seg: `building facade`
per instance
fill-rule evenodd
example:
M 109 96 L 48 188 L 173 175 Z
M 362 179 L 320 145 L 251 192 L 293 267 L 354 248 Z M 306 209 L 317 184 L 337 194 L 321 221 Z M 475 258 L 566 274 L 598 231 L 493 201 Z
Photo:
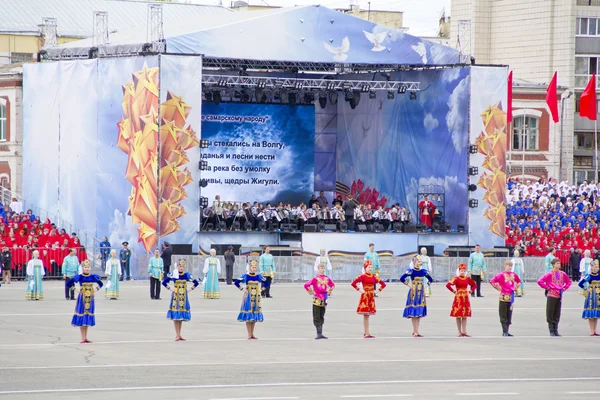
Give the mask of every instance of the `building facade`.
M 513 71 L 515 79 L 535 82 L 547 87 L 554 73 L 558 72 L 558 85 L 565 89 L 558 94 L 560 98 L 566 90 L 579 91 L 575 81 L 576 47 L 579 40 L 575 34 L 578 17 L 600 15 L 600 0 L 563 0 L 559 1 L 537 0 L 524 1 L 520 0 L 452 0 L 451 34 L 450 43 L 474 57 L 476 64 L 506 64 Z M 580 182 L 583 177 L 582 171 L 591 171 L 585 166 L 577 166 L 575 132 L 583 128 L 575 111 L 575 95 L 568 98 L 565 94 L 564 107 L 562 122 L 551 128 L 551 132 L 562 129 L 563 135 L 550 135 L 550 140 L 559 143 L 550 143 L 549 149 L 563 148 L 561 153 L 563 160 L 561 169 L 555 177 Z M 535 151 L 525 149 L 527 160 L 527 153 Z M 600 50 L 600 36 L 598 42 Z
M 546 106 L 546 85 L 520 80 L 513 80 L 513 120 L 509 126 L 509 131 L 507 159 L 507 172 L 509 177 L 516 177 L 534 179 L 553 177 L 558 178 L 561 165 L 563 163 L 560 140 L 561 135 L 560 124 L 554 124 Z
M 22 177 L 22 112 L 21 108 L 22 102 L 22 69 L 20 65 L 7 67 L 0 67 L 0 186 L 21 193 Z

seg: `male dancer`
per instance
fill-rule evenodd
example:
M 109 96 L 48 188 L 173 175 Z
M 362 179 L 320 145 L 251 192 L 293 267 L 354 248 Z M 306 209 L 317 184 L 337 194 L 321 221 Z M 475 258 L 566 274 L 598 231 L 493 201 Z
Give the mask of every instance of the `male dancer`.
M 270 252 L 270 246 L 265 246 L 264 252 L 260 257 L 259 262 L 259 266 L 260 274 L 266 279 L 267 283 L 263 288 L 261 295 L 268 298 L 272 298 L 270 291 L 271 286 L 274 276 L 275 272 L 275 268 L 274 259 Z
M 321 262 L 318 266 L 318 275 L 305 283 L 304 287 L 313 298 L 313 322 L 316 328 L 317 334 L 316 340 L 324 339 L 328 339 L 323 333 L 324 316 L 326 311 L 327 301 L 328 297 L 331 293 L 335 286 L 334 282 L 325 274 L 325 264 Z
M 481 295 L 481 283 L 484 277 L 486 270 L 485 256 L 481 252 L 481 248 L 478 243 L 475 247 L 475 252 L 470 255 L 468 263 L 468 271 L 472 279 L 476 282 L 477 286 L 477 297 L 485 297 Z M 476 293 L 471 293 L 471 296 L 474 297 Z
M 512 337 L 513 335 L 509 333 L 509 327 L 512 322 L 512 314 L 514 299 L 514 295 L 515 291 L 522 283 L 518 275 L 511 271 L 512 267 L 512 261 L 507 259 L 504 263 L 504 267 L 505 271 L 497 275 L 490 280 L 490 284 L 500 292 L 499 303 L 499 314 L 503 332 L 503 336 L 508 337 Z
M 562 293 L 567 290 L 568 290 L 572 283 L 571 280 L 565 272 L 561 271 L 561 261 L 555 257 L 551 263 L 552 267 L 551 271 L 543 275 L 538 281 L 538 285 L 542 288 L 546 290 L 547 303 L 546 310 L 546 314 L 550 335 L 556 337 L 561 336 L 558 331 L 558 325 L 560 320 L 562 300 Z
M 364 257 L 364 261 L 371 261 L 373 269 L 373 274 L 378 277 L 379 277 L 380 267 L 380 262 L 379 258 L 378 253 L 374 251 L 375 246 L 373 243 L 369 243 L 369 251 L 365 253 Z M 375 297 L 378 297 L 376 290 L 377 290 L 376 286 L 376 282 L 374 285 L 373 291 L 375 292 Z M 363 268 L 363 273 L 365 273 L 364 266 Z

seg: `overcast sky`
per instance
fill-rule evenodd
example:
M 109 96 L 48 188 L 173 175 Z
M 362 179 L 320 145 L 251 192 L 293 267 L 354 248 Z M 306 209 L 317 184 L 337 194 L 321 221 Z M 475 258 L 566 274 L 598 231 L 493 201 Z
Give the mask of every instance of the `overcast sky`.
M 436 34 L 438 29 L 438 21 L 442 11 L 445 7 L 446 15 L 450 15 L 450 6 L 451 0 L 371 0 L 371 9 L 400 11 L 404 11 L 404 26 L 409 28 L 409 33 L 413 35 L 422 36 L 432 36 Z M 331 8 L 338 7 L 349 7 L 352 0 L 245 0 L 252 5 L 261 5 L 284 6 L 303 5 L 320 4 Z M 205 4 L 218 4 L 220 0 L 193 0 L 190 2 Z M 368 9 L 368 0 L 359 0 L 360 7 L 363 9 Z M 222 0 L 222 5 L 229 6 L 232 0 Z

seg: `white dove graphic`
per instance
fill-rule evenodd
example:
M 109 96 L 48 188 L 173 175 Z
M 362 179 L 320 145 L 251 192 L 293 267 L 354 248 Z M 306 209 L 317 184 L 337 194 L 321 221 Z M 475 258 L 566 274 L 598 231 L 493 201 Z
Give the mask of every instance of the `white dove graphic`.
M 334 54 L 333 59 L 339 62 L 345 61 L 348 57 L 347 53 L 350 48 L 350 42 L 347 36 L 342 40 L 341 47 L 335 47 L 325 42 L 323 42 L 326 49 L 333 54 Z
M 427 59 L 426 50 L 425 46 L 423 42 L 419 42 L 418 45 L 411 45 L 411 48 L 422 58 L 422 62 L 425 64 L 427 63 Z
M 368 32 L 363 30 L 365 37 L 375 46 L 370 50 L 375 51 L 380 51 L 385 50 L 385 46 L 382 46 L 382 43 L 385 39 L 387 35 L 387 32 L 383 32 L 377 33 L 378 34 Z

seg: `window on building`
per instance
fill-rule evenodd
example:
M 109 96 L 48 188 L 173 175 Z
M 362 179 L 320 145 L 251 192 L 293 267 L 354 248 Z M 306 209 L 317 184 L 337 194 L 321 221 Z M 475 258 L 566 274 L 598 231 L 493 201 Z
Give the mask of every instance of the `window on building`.
M 593 150 L 593 133 L 587 132 L 576 132 L 575 137 L 575 148 L 578 150 Z
M 600 18 L 577 18 L 577 36 L 600 36 Z
M 31 53 L 11 52 L 11 63 L 21 63 L 29 61 L 33 59 L 33 54 Z
M 598 74 L 598 67 L 599 61 L 597 56 L 577 56 L 575 62 L 575 87 L 582 89 L 586 87 L 590 79 L 592 74 Z M 597 87 L 600 87 L 598 84 L 598 79 L 597 82 Z
M 592 167 L 593 165 L 593 161 L 591 156 L 575 156 L 574 159 L 574 166 L 581 167 Z
M 7 123 L 7 110 L 6 105 L 0 103 L 0 141 L 5 141 L 7 136 L 7 132 L 8 128 Z
M 521 116 L 513 118 L 513 133 L 512 150 L 523 150 L 523 143 L 525 150 L 534 151 L 538 150 L 539 126 L 539 118 L 530 116 Z

